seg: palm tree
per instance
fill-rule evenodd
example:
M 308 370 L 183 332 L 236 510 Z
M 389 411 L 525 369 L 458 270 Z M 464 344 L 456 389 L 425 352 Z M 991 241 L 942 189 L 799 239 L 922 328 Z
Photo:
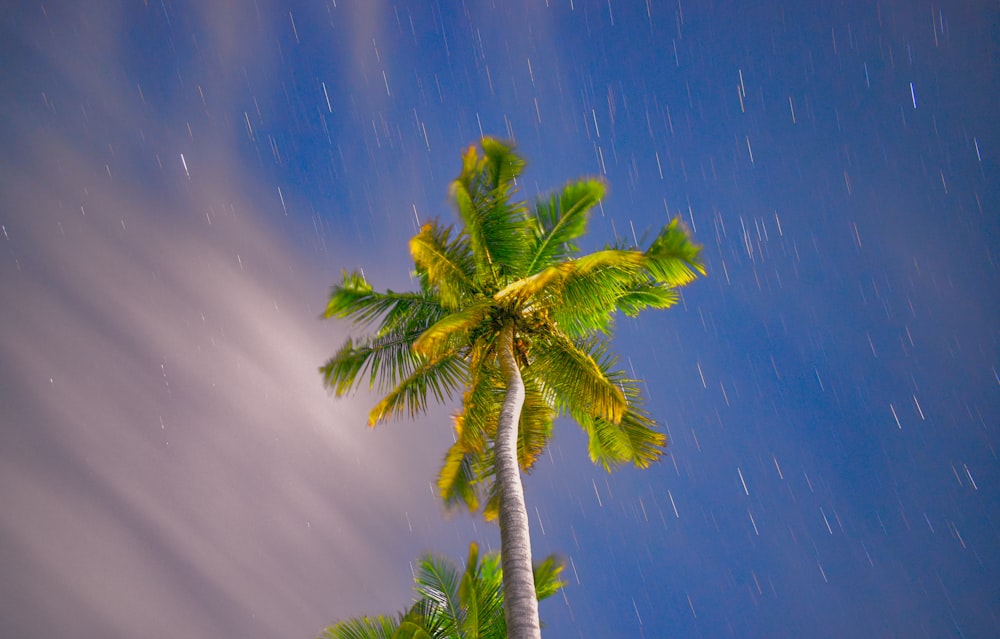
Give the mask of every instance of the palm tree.
M 457 230 L 438 221 L 428 222 L 410 242 L 419 291 L 376 293 L 360 272 L 344 273 L 342 283 L 333 287 L 325 317 L 348 318 L 363 326 L 377 324 L 374 334 L 356 341 L 351 338 L 321 369 L 327 386 L 340 397 L 364 381 L 386 395 L 369 413 L 370 426 L 404 413 L 413 416 L 425 410 L 429 393 L 440 403 L 462 390 L 462 404 L 454 419 L 456 441 L 446 454 L 437 485 L 447 504 L 463 503 L 474 511 L 482 507 L 488 518 L 499 518 L 507 625 L 514 639 L 537 639 L 540 634 L 532 577 L 529 529 L 520 473 L 529 471 L 547 444 L 556 416 L 569 416 L 588 434 L 590 458 L 608 468 L 625 462 L 644 468 L 660 457 L 667 440 L 642 407 L 639 383 L 620 370 L 609 348 L 615 311 L 634 317 L 643 308 L 667 308 L 678 301 L 677 289 L 704 273 L 696 246 L 677 219 L 662 227 L 645 250 L 620 243 L 579 257 L 576 241 L 585 231 L 590 210 L 606 193 L 603 181 L 590 178 L 570 182 L 557 192 L 528 205 L 514 199 L 524 162 L 509 145 L 489 137 L 481 140 L 482 156 L 474 145 L 463 156 L 462 169 L 451 190 L 463 226 Z
M 500 561 L 497 553 L 489 553 L 479 561 L 477 545 L 472 542 L 464 574 L 448 561 L 427 554 L 420 559 L 414 575 L 415 588 L 420 598 L 406 612 L 393 616 L 362 617 L 338 623 L 325 629 L 319 639 L 506 639 L 507 633 L 503 610 L 503 593 Z M 564 584 L 559 578 L 563 567 L 553 555 L 534 567 L 537 600 L 547 598 L 559 590 Z

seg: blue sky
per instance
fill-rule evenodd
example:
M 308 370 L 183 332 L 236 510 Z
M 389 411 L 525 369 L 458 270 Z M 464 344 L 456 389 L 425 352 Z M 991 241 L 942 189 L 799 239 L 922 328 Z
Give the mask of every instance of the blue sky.
M 610 193 L 590 222 L 590 247 L 643 234 L 680 215 L 704 246 L 709 276 L 687 288 L 677 308 L 618 322 L 616 347 L 646 384 L 650 408 L 672 439 L 667 457 L 651 470 L 608 473 L 591 465 L 579 430 L 561 422 L 549 454 L 525 482 L 535 551 L 565 556 L 569 586 L 541 608 L 547 637 L 991 637 L 1000 625 L 998 249 L 997 9 L 983 1 L 951 7 L 922 2 L 754 3 L 558 0 L 513 2 L 153 2 L 85 10 L 70 2 L 23 3 L 2 17 L 0 200 L 0 362 L 0 556 L 5 574 L 0 619 L 10 636 L 313 636 L 325 623 L 354 614 L 397 611 L 410 601 L 410 562 L 425 549 L 461 559 L 470 540 L 496 545 L 496 530 L 467 516 L 443 514 L 430 485 L 450 437 L 447 405 L 417 421 L 366 430 L 367 395 L 339 401 L 326 395 L 316 369 L 340 344 L 350 327 L 319 321 L 325 293 L 343 269 L 362 268 L 376 287 L 410 287 L 406 242 L 423 219 L 452 216 L 447 194 L 463 149 L 483 134 L 512 138 L 530 163 L 521 187 L 527 199 L 582 174 L 606 178 Z

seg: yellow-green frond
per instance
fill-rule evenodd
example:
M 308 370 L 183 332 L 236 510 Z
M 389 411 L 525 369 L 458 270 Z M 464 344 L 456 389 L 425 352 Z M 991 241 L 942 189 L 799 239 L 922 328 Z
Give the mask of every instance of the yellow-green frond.
M 495 436 L 505 390 L 503 378 L 497 366 L 486 363 L 482 363 L 472 369 L 470 382 L 463 396 L 460 410 L 455 417 L 455 436 L 465 449 L 471 451 L 481 451 L 487 449 L 487 443 Z
M 437 481 L 439 495 L 448 507 L 463 505 L 471 512 L 477 512 L 489 499 L 489 486 L 494 482 L 494 460 L 492 448 L 476 451 L 468 451 L 460 441 L 451 446 L 445 456 Z
M 525 275 L 531 275 L 548 266 L 566 259 L 578 250 L 572 242 L 585 232 L 590 209 L 603 198 L 606 190 L 604 182 L 598 179 L 590 178 L 569 183 L 560 191 L 538 201 L 535 206 L 535 219 L 531 225 L 532 234 L 531 259 L 528 264 Z
M 365 309 L 364 301 L 372 295 L 373 289 L 360 272 L 349 272 L 345 270 L 342 273 L 342 282 L 332 288 L 328 303 L 323 315 L 324 318 L 346 318 L 350 317 L 360 310 Z
M 526 164 L 523 158 L 515 152 L 512 144 L 490 137 L 485 137 L 481 140 L 489 186 L 495 189 L 513 185 L 514 181 L 519 177 Z
M 629 317 L 636 317 L 640 311 L 649 308 L 663 309 L 675 305 L 679 299 L 679 295 L 675 289 L 659 283 L 645 281 L 635 284 L 617 300 L 617 308 Z
M 558 305 L 551 310 L 552 319 L 568 334 L 575 337 L 600 332 L 608 332 L 619 300 L 633 285 L 641 273 L 643 258 L 638 251 L 606 249 L 563 264 L 564 276 L 559 280 Z
M 417 357 L 412 350 L 412 345 L 419 333 L 415 334 L 398 329 L 394 333 L 356 341 L 349 337 L 339 351 L 320 369 L 326 386 L 339 396 L 352 392 L 367 376 L 370 388 L 378 387 L 381 391 L 395 386 L 399 381 L 409 376 L 416 367 L 418 362 Z
M 361 273 L 343 271 L 341 284 L 333 286 L 323 317 L 326 318 L 350 319 L 362 326 L 378 321 L 377 335 L 384 335 L 402 326 L 428 326 L 444 314 L 438 297 L 424 293 L 398 293 L 390 290 L 385 292 L 375 292 Z
M 522 471 L 529 472 L 544 450 L 551 436 L 555 412 L 551 402 L 546 396 L 537 382 L 529 376 L 525 376 L 524 380 L 525 388 L 525 396 L 518 427 L 518 462 Z
M 320 639 L 396 639 L 399 620 L 395 618 L 380 615 L 373 617 L 363 617 L 338 623 L 323 630 Z
M 562 264 L 547 268 L 539 273 L 523 278 L 515 280 L 493 295 L 497 302 L 512 301 L 518 304 L 525 304 L 532 298 L 538 297 L 546 288 L 558 288 L 559 281 L 563 278 L 564 274 L 573 267 L 569 264 Z
M 454 341 L 460 341 L 479 325 L 488 318 L 492 307 L 491 301 L 487 299 L 474 304 L 443 317 L 427 329 L 417 338 L 413 344 L 414 351 L 426 357 L 434 357 L 442 352 L 450 350 Z
M 370 411 L 368 425 L 373 426 L 405 411 L 412 417 L 426 410 L 428 391 L 440 403 L 445 402 L 455 391 L 463 386 L 468 376 L 466 362 L 455 354 L 432 360 L 422 360 L 412 373 L 402 381 Z
M 483 516 L 488 521 L 495 521 L 499 519 L 500 501 L 500 485 L 494 481 L 494 477 L 490 476 L 488 486 L 486 492 L 486 501 L 483 507 Z
M 688 234 L 679 219 L 675 218 L 670 223 L 663 227 L 648 249 L 643 253 L 646 260 L 646 268 L 652 276 L 653 280 L 673 287 L 686 285 L 693 281 L 698 274 L 705 275 L 705 269 L 699 258 L 701 250 L 701 246 L 691 241 Z
M 434 637 L 425 630 L 420 620 L 416 621 L 404 620 L 396 631 L 391 637 L 391 639 L 434 639 Z M 370 639 L 367 637 L 359 637 L 356 639 Z
M 479 498 L 475 486 L 476 481 L 473 455 L 466 451 L 458 441 L 450 447 L 445 456 L 443 464 L 438 476 L 437 482 L 439 494 L 446 505 L 464 504 L 470 511 L 475 512 L 479 507 Z
M 530 363 L 531 374 L 544 383 L 546 390 L 552 392 L 557 409 L 561 412 L 581 411 L 589 415 L 601 417 L 613 423 L 619 422 L 627 407 L 626 398 L 621 388 L 607 375 L 614 360 L 607 355 L 607 342 L 599 339 L 580 340 L 578 344 L 562 335 L 552 335 L 538 351 L 537 358 Z
M 641 410 L 630 408 L 623 416 L 620 422 L 616 424 L 600 418 L 589 418 L 581 415 L 577 420 L 588 436 L 588 451 L 592 462 L 601 464 L 608 471 L 615 466 L 628 463 L 640 468 L 646 468 L 661 457 L 667 442 L 665 434 L 655 430 L 655 422 Z
M 470 294 L 473 288 L 474 266 L 470 249 L 460 234 L 452 240 L 450 227 L 443 227 L 435 221 L 423 225 L 419 233 L 410 240 L 409 248 L 418 272 L 426 277 L 429 284 L 437 291 L 442 305 L 450 309 L 460 308 L 462 298 Z
M 475 282 L 480 287 L 496 290 L 497 285 L 522 272 L 527 255 L 528 234 L 527 215 L 524 203 L 513 199 L 517 189 L 515 180 L 525 164 L 511 146 L 491 138 L 484 138 L 481 143 L 485 155 L 480 156 L 475 146 L 469 148 L 463 158 L 462 171 L 452 185 L 452 192 L 475 262 Z
M 533 567 L 534 579 L 537 599 L 541 600 L 550 597 L 566 584 L 560 577 L 566 565 L 555 555 L 550 555 L 541 562 L 536 563 Z

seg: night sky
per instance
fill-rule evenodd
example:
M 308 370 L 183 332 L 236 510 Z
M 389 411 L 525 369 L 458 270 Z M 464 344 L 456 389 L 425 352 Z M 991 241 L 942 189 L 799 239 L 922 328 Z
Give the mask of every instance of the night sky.
M 463 149 L 485 134 L 514 140 L 529 163 L 520 190 L 527 199 L 584 174 L 606 178 L 610 194 L 592 217 L 586 248 L 642 237 L 679 215 L 703 246 L 708 275 L 683 290 L 682 305 L 617 322 L 616 349 L 645 384 L 651 412 L 670 434 L 669 454 L 650 470 L 606 472 L 590 464 L 579 428 L 560 421 L 551 448 L 526 483 L 535 555 L 558 552 L 567 562 L 565 591 L 540 605 L 546 637 L 990 638 L 1000 636 L 1000 11 L 996 1 L 400 0 L 14 2 L 0 16 L 0 628 L 3 637 L 314 637 L 324 625 L 353 615 L 398 612 L 411 601 L 411 562 L 428 549 L 460 561 L 472 539 L 495 549 L 496 528 L 462 513 L 444 513 L 432 485 L 451 436 L 448 405 L 419 420 L 366 429 L 369 394 L 338 400 L 325 392 L 317 368 L 340 346 L 351 326 L 320 320 L 327 292 L 344 269 L 362 268 L 376 289 L 412 287 L 407 241 L 423 220 L 454 217 L 447 195 Z

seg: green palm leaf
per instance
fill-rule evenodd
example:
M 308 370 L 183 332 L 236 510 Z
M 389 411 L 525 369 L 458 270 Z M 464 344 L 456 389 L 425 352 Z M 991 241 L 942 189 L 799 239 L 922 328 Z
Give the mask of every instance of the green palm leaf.
M 446 561 L 430 555 L 426 555 L 419 560 L 415 576 L 416 591 L 419 595 L 441 611 L 442 615 L 440 629 L 445 635 L 458 636 L 458 630 L 461 626 L 465 616 L 465 612 L 459 597 L 460 577 L 453 565 Z
M 462 503 L 472 512 L 476 512 L 487 499 L 488 493 L 488 483 L 492 478 L 493 457 L 491 451 L 470 451 L 463 447 L 461 442 L 456 442 L 448 450 L 437 480 L 439 494 L 448 507 Z
M 325 385 L 333 391 L 338 397 L 356 389 L 367 375 L 370 389 L 377 387 L 381 390 L 393 387 L 411 375 L 421 361 L 413 351 L 412 345 L 422 332 L 410 332 L 399 331 L 374 338 L 365 339 L 357 343 L 349 337 L 341 348 L 320 370 L 323 375 Z
M 622 389 L 608 377 L 611 360 L 607 353 L 608 345 L 607 341 L 594 338 L 575 342 L 563 336 L 552 335 L 530 367 L 532 376 L 545 381 L 545 387 L 554 397 L 557 409 L 570 414 L 584 414 L 601 417 L 613 423 L 619 422 L 627 407 L 626 399 Z
M 573 337 L 589 335 L 595 332 L 605 333 L 609 331 L 618 300 L 633 287 L 641 276 L 643 257 L 636 251 L 609 249 L 590 254 L 579 259 L 566 263 L 564 276 L 560 282 L 556 297 L 557 303 L 551 313 L 553 320 L 569 335 Z
M 467 244 L 460 236 L 454 240 L 450 239 L 451 228 L 441 226 L 435 221 L 423 225 L 419 233 L 410 240 L 410 251 L 418 271 L 427 278 L 428 283 L 436 289 L 442 306 L 451 309 L 459 308 L 462 298 L 470 294 L 473 284 L 474 267 L 470 250 Z
M 603 198 L 606 188 L 604 183 L 597 179 L 585 179 L 568 184 L 559 192 L 537 202 L 535 206 L 535 224 L 531 225 L 533 236 L 532 257 L 523 275 L 532 275 L 542 268 L 566 259 L 576 252 L 577 248 L 572 242 L 585 232 L 590 209 Z
M 518 432 L 518 460 L 520 467 L 523 471 L 530 471 L 534 464 L 541 455 L 548 443 L 553 427 L 554 411 L 551 398 L 547 397 L 536 380 L 529 376 L 525 377 L 525 399 L 520 416 Z
M 500 556 L 495 552 L 481 556 L 477 544 L 470 543 L 469 553 L 462 573 L 451 562 L 428 554 L 421 557 L 414 573 L 414 583 L 418 598 L 404 614 L 393 617 L 384 616 L 362 617 L 338 623 L 323 630 L 320 639 L 507 639 L 507 629 L 504 614 L 504 597 Z M 540 600 L 551 596 L 565 585 L 559 578 L 564 566 L 553 554 L 533 565 L 536 587 L 536 596 Z
M 398 619 L 382 616 L 375 617 L 363 617 L 338 623 L 325 629 L 321 635 L 321 639 L 393 639 L 399 624 Z
M 453 343 L 458 342 L 464 344 L 468 342 L 467 336 L 479 325 L 488 318 L 492 309 L 492 305 L 489 300 L 481 300 L 477 302 L 443 317 L 429 327 L 413 342 L 412 346 L 414 351 L 426 357 L 436 357 L 453 350 Z
M 481 143 L 484 155 L 480 157 L 475 146 L 470 146 L 463 158 L 463 170 L 452 185 L 452 195 L 468 236 L 477 269 L 477 283 L 481 286 L 494 289 L 511 276 L 522 272 L 525 259 L 524 245 L 528 236 L 527 213 L 523 203 L 511 201 L 516 189 L 515 181 L 525 164 L 509 145 L 491 138 L 484 138 Z
M 581 414 L 576 419 L 588 436 L 588 451 L 592 462 L 601 464 L 607 471 L 621 464 L 629 463 L 639 468 L 646 468 L 661 457 L 663 448 L 666 444 L 666 435 L 654 429 L 656 423 L 644 413 L 635 409 L 627 410 L 617 425 L 601 418 L 590 418 Z
M 466 362 L 460 357 L 452 355 L 432 360 L 423 360 L 407 378 L 403 380 L 370 411 L 368 425 L 373 426 L 406 410 L 411 418 L 426 410 L 428 390 L 432 393 L 436 401 L 443 404 L 453 392 L 462 387 L 467 376 Z
M 692 243 L 677 217 L 663 227 L 648 249 L 644 253 L 646 260 L 646 267 L 655 281 L 674 287 L 686 285 L 693 281 L 698 274 L 705 275 L 705 268 L 699 261 L 701 246 Z
M 638 282 L 618 298 L 616 307 L 629 317 L 636 317 L 640 311 L 649 308 L 663 309 L 675 305 L 679 299 L 679 295 L 675 289 L 660 283 L 648 282 Z
M 559 561 L 555 555 L 550 555 L 543 561 L 535 565 L 534 572 L 536 591 L 536 595 L 539 600 L 545 599 L 553 595 L 560 589 L 567 584 L 560 578 L 564 568 L 563 562 Z
M 360 273 L 344 271 L 342 283 L 333 287 L 323 317 L 350 319 L 359 325 L 367 325 L 380 319 L 379 333 L 384 334 L 402 326 L 417 325 L 428 326 L 444 313 L 438 297 L 424 293 L 397 293 L 390 290 L 384 293 L 376 293 Z

